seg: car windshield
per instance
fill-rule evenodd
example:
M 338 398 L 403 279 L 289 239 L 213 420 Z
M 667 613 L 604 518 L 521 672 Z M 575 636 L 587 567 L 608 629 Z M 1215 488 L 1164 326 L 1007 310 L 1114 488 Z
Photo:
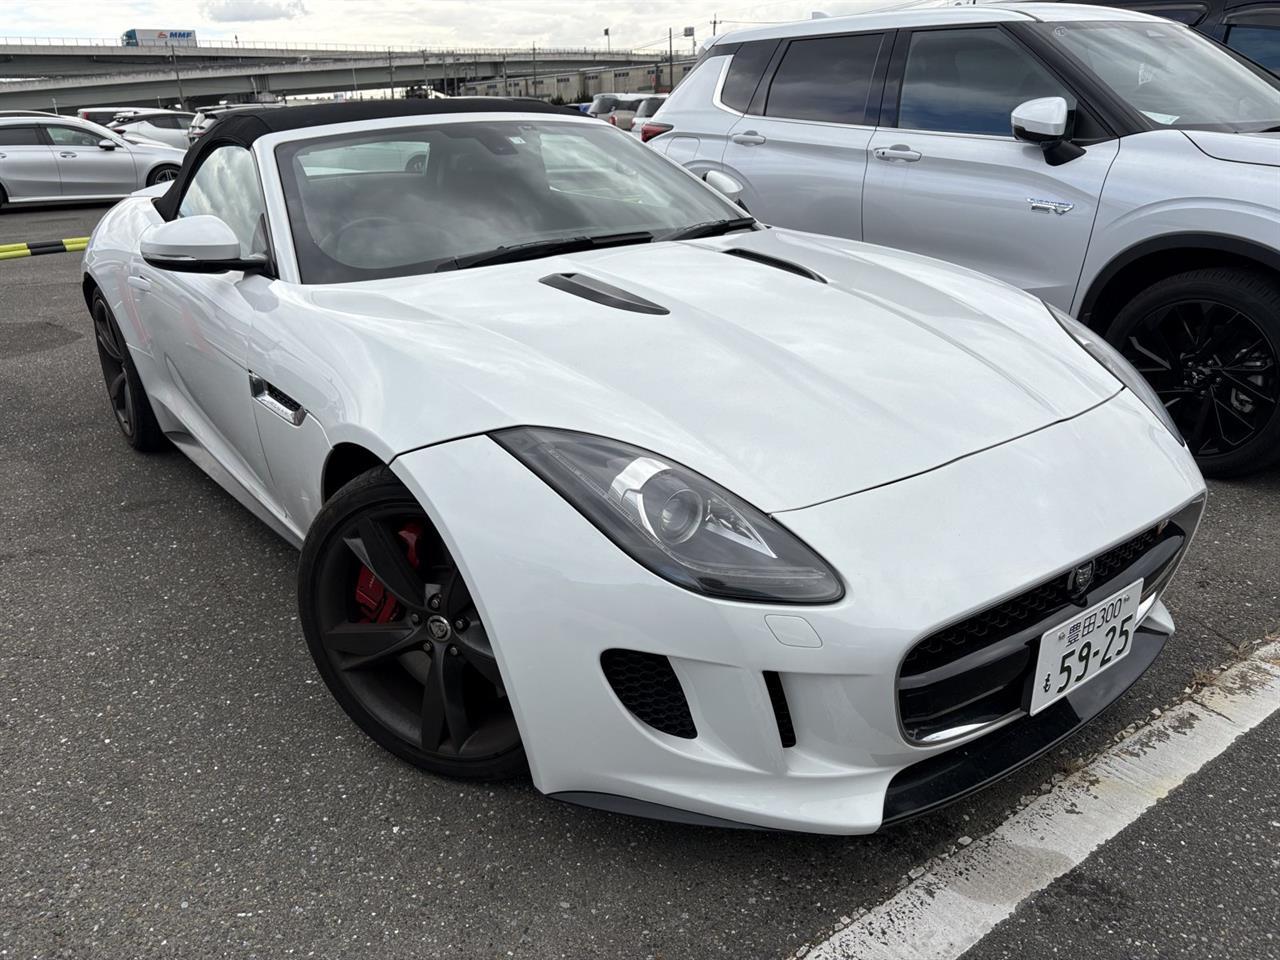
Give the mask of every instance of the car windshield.
M 1280 79 L 1249 64 L 1179 23 L 1131 22 L 1066 22 L 1043 24 L 1037 27 L 1053 42 L 1088 69 L 1125 102 L 1159 126 L 1172 128 L 1251 132 L 1280 125 Z
M 415 127 L 405 126 L 284 143 L 275 148 L 301 277 L 304 283 L 335 283 L 428 273 L 438 269 L 515 259 L 554 253 L 556 243 L 643 242 L 675 234 L 695 225 L 740 220 L 742 211 L 703 186 L 679 168 L 611 126 L 586 121 L 539 119 L 449 122 Z

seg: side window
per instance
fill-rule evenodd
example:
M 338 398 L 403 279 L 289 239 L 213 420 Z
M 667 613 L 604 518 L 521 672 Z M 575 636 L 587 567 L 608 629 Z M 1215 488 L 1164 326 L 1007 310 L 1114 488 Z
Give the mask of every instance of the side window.
M 768 116 L 849 124 L 864 124 L 867 119 L 867 109 L 876 62 L 883 38 L 879 33 L 791 41 L 770 85 L 765 112 Z
M 52 125 L 45 128 L 53 142 L 55 146 L 80 147 L 96 147 L 103 136 L 96 133 L 79 128 Z
M 1230 48 L 1272 72 L 1280 74 L 1280 6 L 1249 7 L 1229 13 L 1226 19 L 1229 26 L 1225 41 Z
M 190 181 L 179 207 L 178 216 L 215 215 L 229 225 L 240 241 L 242 258 L 267 253 L 265 206 L 258 179 L 257 170 L 249 151 L 244 147 L 229 145 L 218 147 L 205 158 Z
M 1010 113 L 1025 100 L 1053 96 L 1063 96 L 1072 110 L 1076 100 L 1052 75 L 999 28 L 980 28 L 916 32 L 911 36 L 900 95 L 898 128 L 1011 137 Z
M 11 146 L 42 145 L 35 126 L 0 126 L 0 146 Z
M 760 80 L 777 46 L 777 40 L 744 42 L 733 55 L 729 70 L 722 88 L 720 98 L 722 103 L 736 111 L 746 112 Z

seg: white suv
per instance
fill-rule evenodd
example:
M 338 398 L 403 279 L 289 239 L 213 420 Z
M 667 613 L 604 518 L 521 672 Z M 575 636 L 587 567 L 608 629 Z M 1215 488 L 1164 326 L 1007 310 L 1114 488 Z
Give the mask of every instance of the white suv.
M 1120 346 L 1160 394 L 1206 473 L 1225 475 L 1260 469 L 1280 457 L 1280 79 L 1179 24 L 1124 10 L 1062 4 L 1005 4 L 906 10 L 810 21 L 730 33 L 718 38 L 649 124 L 649 145 L 702 175 L 718 170 L 740 183 L 742 204 L 767 223 L 922 252 L 1000 277 L 1073 314 Z

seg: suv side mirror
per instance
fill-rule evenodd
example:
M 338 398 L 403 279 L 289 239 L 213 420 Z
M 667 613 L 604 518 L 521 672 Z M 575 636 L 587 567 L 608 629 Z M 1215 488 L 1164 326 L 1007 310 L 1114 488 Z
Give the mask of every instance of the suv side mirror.
M 1011 114 L 1012 135 L 1018 140 L 1037 145 L 1042 149 L 1047 163 L 1054 166 L 1059 165 L 1084 154 L 1084 149 L 1068 140 L 1069 107 L 1063 97 L 1047 97 L 1026 101 L 1014 108 Z
M 212 215 L 196 215 L 151 226 L 144 231 L 140 239 L 140 252 L 145 262 L 157 268 L 179 272 L 204 273 L 219 273 L 231 271 L 257 272 L 266 268 L 267 260 L 262 256 L 242 258 L 240 243 L 234 232 L 225 222 Z
M 730 175 L 716 170 L 710 170 L 704 174 L 702 179 L 710 186 L 715 189 L 732 202 L 740 204 L 743 191 L 743 185 Z
M 100 140 L 97 145 L 99 149 L 107 151 L 112 151 L 116 149 L 117 145 L 113 140 L 103 138 L 105 139 Z

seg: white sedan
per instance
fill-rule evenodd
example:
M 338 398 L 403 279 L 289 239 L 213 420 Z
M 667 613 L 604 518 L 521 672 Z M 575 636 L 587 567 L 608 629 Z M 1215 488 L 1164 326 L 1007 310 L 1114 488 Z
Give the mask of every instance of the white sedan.
M 1194 462 L 1144 381 L 1103 342 L 1031 296 L 978 274 L 900 251 L 763 227 L 709 186 L 606 124 L 526 101 L 456 99 L 305 107 L 229 115 L 191 151 L 175 183 L 126 199 L 103 218 L 86 253 L 84 283 L 114 421 L 140 452 L 173 444 L 302 553 L 298 584 L 302 630 L 320 673 L 349 717 L 387 750 L 428 771 L 466 778 L 530 774 L 540 791 L 584 805 L 683 821 L 835 833 L 866 833 L 974 790 L 1043 752 L 1113 702 L 1152 663 L 1174 628 L 1161 598 L 1197 527 L 1206 492 Z

